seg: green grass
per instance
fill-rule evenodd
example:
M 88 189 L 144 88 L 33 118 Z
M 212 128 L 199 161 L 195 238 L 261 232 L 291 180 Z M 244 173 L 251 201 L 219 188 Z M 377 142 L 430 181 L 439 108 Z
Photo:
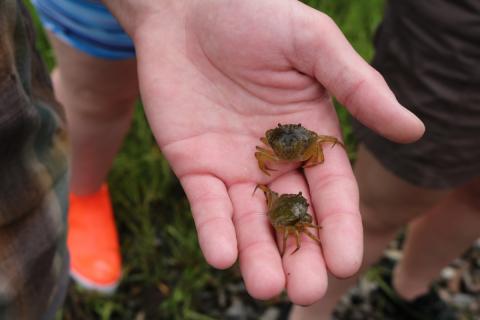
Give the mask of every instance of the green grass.
M 132 128 L 115 162 L 109 178 L 115 210 L 121 235 L 122 254 L 125 266 L 124 277 L 118 292 L 110 297 L 102 297 L 84 292 L 72 286 L 63 309 L 58 315 L 58 319 L 181 319 L 203 320 L 223 318 L 218 312 L 223 306 L 218 300 L 219 292 L 223 292 L 228 284 L 239 284 L 241 280 L 237 267 L 224 271 L 214 270 L 205 263 L 198 246 L 194 227 L 187 202 L 177 180 L 172 174 L 167 163 L 156 146 L 140 106 L 136 111 Z M 329 14 L 338 24 L 358 52 L 368 60 L 372 55 L 371 37 L 382 16 L 383 0 L 356 1 L 346 0 L 317 0 L 305 2 Z M 341 106 L 337 106 L 350 156 L 354 158 L 355 144 L 348 121 L 348 114 Z M 50 68 L 54 66 L 54 57 L 44 34 L 39 32 L 38 45 Z M 268 303 L 251 302 L 260 308 Z

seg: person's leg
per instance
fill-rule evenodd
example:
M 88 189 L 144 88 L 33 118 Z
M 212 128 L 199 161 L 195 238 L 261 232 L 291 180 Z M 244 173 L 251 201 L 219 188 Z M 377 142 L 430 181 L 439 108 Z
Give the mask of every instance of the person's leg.
M 384 249 L 396 234 L 399 229 L 415 217 L 429 209 L 443 197 L 447 194 L 447 191 L 435 191 L 413 186 L 387 171 L 364 147 L 360 147 L 357 160 L 354 169 L 359 186 L 360 194 L 360 207 L 364 223 L 364 231 L 365 253 L 363 265 L 360 273 L 378 260 Z M 338 301 L 357 280 L 357 276 L 344 280 L 337 279 L 330 277 L 326 296 L 316 304 L 306 307 L 295 306 L 290 315 L 290 320 L 305 319 L 329 319 Z
M 393 284 L 398 294 L 408 300 L 413 299 L 427 292 L 429 285 L 439 274 L 442 268 L 468 248 L 480 235 L 480 178 L 456 190 L 438 204 L 429 212 L 412 223 L 409 229 L 404 248 L 404 256 L 394 271 Z
M 52 76 L 56 98 L 65 106 L 72 148 L 71 165 L 71 192 L 80 195 L 90 194 L 100 189 L 101 184 L 105 181 L 108 171 L 130 125 L 135 101 L 139 94 L 135 59 L 123 60 L 109 60 L 96 58 L 79 51 L 50 35 L 50 39 L 57 59 L 57 66 L 54 70 Z
M 135 59 L 123 60 L 109 60 L 93 57 L 73 48 L 50 34 L 50 38 L 58 64 L 53 72 L 52 77 L 56 97 L 65 107 L 71 142 L 71 160 L 70 203 L 68 215 L 68 244 L 71 260 L 70 274 L 83 287 L 101 292 L 110 293 L 115 289 L 120 279 L 122 267 L 119 242 L 109 195 L 105 180 L 114 158 L 129 128 L 136 99 L 139 94 L 138 89 Z

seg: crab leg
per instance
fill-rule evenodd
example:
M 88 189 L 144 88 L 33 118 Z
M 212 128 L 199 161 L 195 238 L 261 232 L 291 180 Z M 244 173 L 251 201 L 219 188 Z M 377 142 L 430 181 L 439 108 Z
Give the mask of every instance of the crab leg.
M 304 224 L 304 226 L 314 228 L 320 229 L 323 227 L 309 223 L 308 224 Z
M 345 148 L 342 142 L 332 136 L 322 135 L 317 138 L 316 142 L 309 147 L 306 152 L 306 161 L 303 166 L 305 168 L 313 166 L 320 164 L 324 162 L 324 156 L 322 147 L 322 143 L 332 143 L 332 147 L 338 144 Z
M 275 170 L 267 167 L 265 163 L 267 161 L 271 161 L 276 162 L 274 161 L 279 161 L 278 157 L 270 150 L 257 146 L 256 147 L 257 152 L 255 152 L 255 156 L 258 162 L 259 167 L 261 171 L 265 173 L 266 175 L 270 175 L 270 174 L 267 170 L 273 171 L 277 171 Z
M 320 239 L 316 236 L 306 229 L 301 230 L 309 237 L 315 241 L 319 244 L 321 245 Z
M 274 160 L 279 160 L 277 156 L 272 152 L 274 151 L 258 146 L 256 146 L 256 150 L 261 152 L 274 158 L 276 159 Z
M 282 246 L 281 255 L 282 257 L 286 249 L 286 245 L 289 234 L 289 233 L 288 229 L 284 229 L 283 239 Z
M 296 249 L 291 253 L 291 255 L 298 251 L 300 248 L 301 247 L 300 242 L 300 235 L 299 231 L 295 228 L 294 229 L 295 236 L 296 240 L 296 245 L 297 245 Z
M 303 168 L 314 166 L 318 164 L 323 163 L 324 159 L 323 154 L 320 143 L 314 143 L 307 149 L 305 157 L 306 162 L 303 164 Z
M 326 135 L 319 135 L 317 139 L 317 143 L 319 144 L 326 143 L 332 143 L 332 148 L 337 144 L 341 145 L 344 149 L 345 148 L 344 144 L 339 140 L 335 137 Z
M 277 199 L 278 199 L 278 193 L 275 192 L 268 188 L 268 186 L 260 184 L 257 184 L 252 194 L 252 196 L 253 196 L 258 188 L 262 190 L 263 191 L 266 198 L 267 203 L 267 207 L 270 208 L 272 203 Z

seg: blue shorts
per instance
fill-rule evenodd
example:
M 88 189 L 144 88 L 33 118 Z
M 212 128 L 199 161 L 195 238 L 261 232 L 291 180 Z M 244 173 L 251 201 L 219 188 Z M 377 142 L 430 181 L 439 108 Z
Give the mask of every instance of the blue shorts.
M 101 58 L 112 59 L 126 59 L 135 57 L 135 52 L 132 40 L 124 31 L 117 21 L 108 10 L 100 1 L 90 0 L 32 0 L 46 29 L 50 31 L 59 38 L 73 47 L 92 56 Z

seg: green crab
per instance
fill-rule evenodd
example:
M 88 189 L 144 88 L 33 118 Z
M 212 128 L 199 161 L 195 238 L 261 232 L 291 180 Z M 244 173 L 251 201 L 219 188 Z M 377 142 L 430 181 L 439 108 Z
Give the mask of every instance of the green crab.
M 296 252 L 300 249 L 300 235 L 302 232 L 321 245 L 320 239 L 306 228 L 311 228 L 320 229 L 321 227 L 312 223 L 312 216 L 307 213 L 308 204 L 306 199 L 303 197 L 301 191 L 297 194 L 282 194 L 280 195 L 270 189 L 265 185 L 258 184 L 255 189 L 254 192 L 259 188 L 264 192 L 266 198 L 268 210 L 267 214 L 269 219 L 275 230 L 283 234 L 283 241 L 281 255 L 285 253 L 287 239 L 290 234 L 295 234 L 297 247 L 292 253 L 292 254 Z
M 335 137 L 326 135 L 319 135 L 305 128 L 300 124 L 278 124 L 278 127 L 266 131 L 265 137 L 259 138 L 263 143 L 271 148 L 271 150 L 260 146 L 256 146 L 255 156 L 258 162 L 259 168 L 267 175 L 271 174 L 266 170 L 275 171 L 267 167 L 266 162 L 281 162 L 286 161 L 290 162 L 297 161 L 303 162 L 302 167 L 310 167 L 324 162 L 324 156 L 322 147 L 322 143 L 333 143 L 332 147 L 338 144 L 344 147 L 343 143 Z

